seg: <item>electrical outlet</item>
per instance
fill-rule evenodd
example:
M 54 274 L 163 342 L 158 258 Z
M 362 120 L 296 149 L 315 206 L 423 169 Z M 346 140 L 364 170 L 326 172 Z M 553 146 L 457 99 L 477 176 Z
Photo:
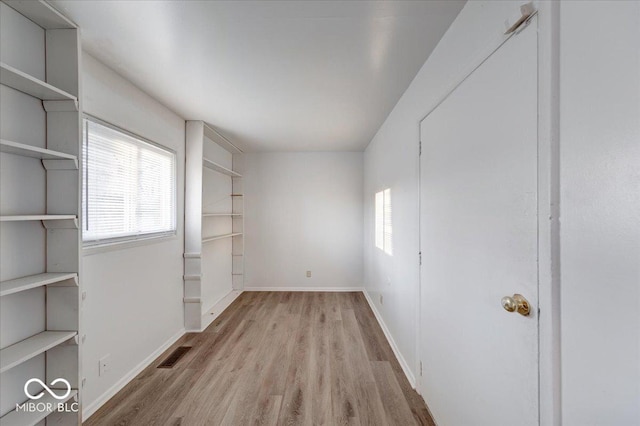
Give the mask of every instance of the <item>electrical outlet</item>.
M 382 306 L 383 302 L 383 296 L 381 293 L 379 296 L 380 303 Z
M 312 275 L 311 271 L 306 271 L 306 277 L 309 278 L 312 276 L 311 273 Z
M 110 354 L 108 354 L 99 360 L 99 376 L 103 376 L 110 371 Z

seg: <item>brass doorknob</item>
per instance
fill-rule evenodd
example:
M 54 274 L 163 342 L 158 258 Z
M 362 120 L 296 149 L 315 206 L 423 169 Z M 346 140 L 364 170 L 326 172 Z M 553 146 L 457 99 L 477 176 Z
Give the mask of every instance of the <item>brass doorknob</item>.
M 509 312 L 514 312 L 516 311 L 520 314 L 527 317 L 530 313 L 530 306 L 528 301 L 522 295 L 518 294 L 514 294 L 512 297 L 508 296 L 503 297 L 501 300 L 502 307 Z

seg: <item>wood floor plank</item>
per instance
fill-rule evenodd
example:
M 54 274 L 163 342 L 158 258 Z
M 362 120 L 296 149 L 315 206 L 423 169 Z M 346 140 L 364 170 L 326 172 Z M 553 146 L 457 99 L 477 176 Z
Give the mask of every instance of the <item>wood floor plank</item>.
M 279 315 L 282 308 L 279 302 L 281 296 L 277 293 L 272 293 L 265 298 L 266 302 L 260 314 L 256 316 L 254 321 L 258 324 L 264 325 L 264 327 L 255 327 L 256 334 L 247 336 L 246 341 L 255 342 L 249 346 L 240 346 L 234 350 L 236 361 L 232 364 L 231 371 L 238 371 L 239 375 L 236 384 L 235 396 L 231 401 L 222 423 L 231 425 L 252 424 L 254 412 L 253 407 L 259 396 L 260 387 L 255 385 L 262 380 L 265 373 L 265 367 L 269 362 L 269 356 L 274 350 L 273 344 L 280 332 L 278 325 Z
M 168 385 L 165 390 L 149 408 L 141 412 L 137 422 L 138 424 L 160 425 L 165 423 L 183 400 L 185 396 L 195 383 L 197 382 L 204 372 L 204 370 L 186 369 L 175 369 L 172 376 L 168 381 Z
M 286 387 L 278 420 L 278 424 L 293 425 L 307 425 L 312 423 L 311 408 L 312 389 L 311 382 L 308 378 L 310 369 L 311 319 L 313 308 L 311 304 L 312 297 L 311 293 L 302 293 L 300 297 L 293 297 L 295 303 L 295 299 L 302 299 L 300 322 L 293 354 L 287 378 Z
M 352 301 L 357 320 L 363 334 L 367 336 L 369 359 L 384 359 L 389 361 L 404 395 L 410 406 L 416 423 L 422 426 L 436 426 L 423 399 L 413 388 L 406 377 L 403 370 L 376 319 L 363 293 L 351 293 L 350 297 Z M 375 345 L 375 349 L 372 349 L 371 345 Z
M 283 307 L 277 316 L 267 328 L 274 332 L 265 339 L 266 352 L 264 356 L 264 364 L 256 383 L 260 383 L 258 389 L 258 395 L 252 407 L 247 407 L 254 424 L 269 424 L 273 413 L 269 410 L 275 409 L 276 400 L 278 409 L 273 420 L 277 421 L 278 416 L 285 390 L 288 371 L 294 348 L 295 340 L 290 337 L 296 335 L 300 321 L 300 315 L 289 314 Z
M 341 311 L 339 299 L 341 293 L 332 292 L 334 293 L 325 293 L 327 298 L 328 320 L 331 321 L 341 321 Z
M 383 334 L 378 334 L 379 326 L 372 311 L 362 293 L 349 293 L 351 299 L 354 313 L 361 331 L 362 336 L 364 336 L 363 340 L 368 356 L 371 361 L 388 361 L 390 353 L 386 349 L 388 344 Z
M 85 422 L 90 426 L 119 425 L 162 425 L 167 426 L 234 425 L 434 425 L 421 398 L 412 388 L 365 299 L 361 293 L 259 292 L 244 292 L 203 333 L 187 333 Z M 156 369 L 157 364 L 179 346 L 189 346 L 193 348 L 171 369 Z
M 332 412 L 335 426 L 341 425 L 360 424 L 358 418 L 358 407 L 355 395 L 353 375 L 346 358 L 346 352 L 342 328 L 343 326 L 342 321 L 332 321 L 330 325 L 330 357 L 331 379 L 331 390 Z
M 317 425 L 332 425 L 333 417 L 331 399 L 331 378 L 329 354 L 330 347 L 329 338 L 328 311 L 326 294 L 322 293 L 312 293 L 313 297 L 312 303 L 313 309 L 312 313 L 310 371 L 309 380 L 311 380 L 312 406 L 312 415 L 313 423 Z
M 270 426 L 274 426 L 278 424 L 278 418 L 282 402 L 282 395 L 272 395 L 261 402 L 254 413 L 254 418 L 251 424 L 257 426 L 267 425 Z
M 374 424 L 387 425 L 386 416 L 373 374 L 357 321 L 353 310 L 348 309 L 342 310 L 343 332 L 345 340 L 345 348 L 347 348 L 347 355 L 354 378 L 354 386 L 356 398 L 359 409 L 359 418 L 362 424 Z
M 410 408 L 398 383 L 389 362 L 385 361 L 371 361 L 372 369 L 387 417 L 388 422 L 392 425 L 405 424 L 410 424 L 414 422 L 413 415 Z

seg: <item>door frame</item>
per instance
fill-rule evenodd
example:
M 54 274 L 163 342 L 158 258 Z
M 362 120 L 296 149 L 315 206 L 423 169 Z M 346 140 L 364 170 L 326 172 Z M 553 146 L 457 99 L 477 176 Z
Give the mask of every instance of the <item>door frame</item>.
M 538 363 L 539 374 L 538 379 L 539 425 L 561 426 L 561 363 L 560 316 L 560 231 L 559 215 L 560 211 L 559 148 L 559 2 L 535 1 L 536 13 L 530 17 L 527 25 L 537 25 L 538 43 L 538 76 L 537 173 L 538 192 L 537 196 L 538 282 Z M 468 77 L 517 32 L 508 35 L 500 34 L 475 56 L 475 60 L 457 76 L 439 98 L 417 122 L 419 139 L 417 143 L 421 146 L 421 123 L 428 116 Z M 421 340 L 422 336 L 421 318 L 422 300 L 422 271 L 419 265 L 418 298 L 416 313 L 416 390 L 423 395 Z M 418 217 L 421 217 L 421 178 L 422 174 L 420 152 L 418 158 Z M 421 218 L 417 228 L 421 234 Z

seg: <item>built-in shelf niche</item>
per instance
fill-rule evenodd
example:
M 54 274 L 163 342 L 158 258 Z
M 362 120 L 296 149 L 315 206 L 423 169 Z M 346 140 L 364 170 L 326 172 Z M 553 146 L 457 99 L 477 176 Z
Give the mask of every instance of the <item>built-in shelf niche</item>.
M 203 295 L 203 285 L 212 281 L 206 281 L 204 270 L 212 271 L 211 258 L 207 261 L 204 257 L 231 247 L 229 255 L 230 262 L 220 269 L 215 270 L 214 274 L 224 274 L 227 267 L 231 267 L 231 276 L 227 279 L 231 289 L 230 293 L 239 294 L 243 287 L 244 207 L 242 199 L 242 173 L 236 167 L 236 160 L 242 155 L 242 150 L 210 126 L 201 121 L 187 121 L 186 130 L 186 182 L 185 205 L 185 272 L 184 279 L 185 329 L 192 331 L 202 331 L 213 319 L 208 306 L 204 306 Z M 215 178 L 215 172 L 230 178 L 230 192 L 224 194 L 225 186 L 217 186 L 216 203 L 206 203 L 204 197 L 211 188 L 206 187 L 213 182 L 222 182 L 222 177 Z M 219 277 L 222 282 L 227 278 Z
M 80 66 L 80 38 L 76 25 L 43 0 L 2 0 L 3 25 L 0 29 L 3 48 L 10 46 L 0 65 L 0 82 L 10 95 L 0 100 L 1 106 L 13 117 L 11 135 L 1 133 L 0 138 L 0 153 L 3 157 L 3 165 L 11 164 L 9 176 L 0 183 L 4 189 L 20 194 L 25 206 L 38 206 L 33 208 L 22 208 L 17 199 L 4 200 L 0 217 L 3 265 L 12 265 L 0 272 L 0 296 L 5 302 L 18 304 L 9 318 L 3 316 L 3 329 L 11 331 L 16 338 L 0 349 L 0 372 L 12 371 L 3 377 L 2 407 L 25 403 L 24 384 L 17 379 L 24 376 L 35 377 L 47 384 L 59 377 L 67 380 L 73 388 L 63 401 L 46 394 L 37 403 L 51 403 L 52 411 L 9 411 L 0 418 L 0 425 L 34 425 L 46 419 L 46 424 L 69 426 L 81 424 L 82 401 L 81 392 L 81 301 L 80 250 L 81 245 L 80 208 L 81 173 L 79 169 L 81 153 Z M 44 71 L 38 78 L 23 69 L 24 63 L 10 52 L 17 52 L 28 57 L 31 64 L 41 64 Z M 31 315 L 44 319 L 43 328 L 38 331 L 21 327 L 21 320 Z M 58 402 L 78 401 L 78 412 L 57 412 Z M 25 45 L 24 32 L 32 32 L 30 40 L 40 40 L 40 46 Z M 33 179 L 33 165 L 38 160 L 45 172 Z M 40 310 L 40 302 L 45 311 L 34 312 L 24 309 L 22 305 Z M 34 193 L 45 194 L 41 206 Z M 21 256 L 24 251 L 45 256 Z

